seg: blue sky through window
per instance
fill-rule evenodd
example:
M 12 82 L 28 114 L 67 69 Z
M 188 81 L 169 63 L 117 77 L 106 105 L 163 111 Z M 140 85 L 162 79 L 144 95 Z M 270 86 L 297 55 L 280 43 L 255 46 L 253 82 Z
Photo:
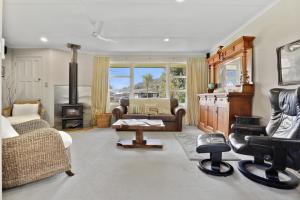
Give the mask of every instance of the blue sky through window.
M 110 78 L 110 85 L 112 88 L 112 90 L 117 90 L 121 89 L 125 87 L 129 87 L 130 85 L 130 77 L 129 79 L 130 73 L 130 69 L 129 67 L 127 68 L 110 68 L 109 72 Z M 140 83 L 143 82 L 143 75 L 148 74 L 152 74 L 153 78 L 154 79 L 158 79 L 161 75 L 161 74 L 165 72 L 165 68 L 153 68 L 147 67 L 149 68 L 134 68 L 134 84 Z M 112 77 L 117 77 L 115 76 L 128 76 L 128 78 L 114 78 Z
M 151 74 L 153 77 L 153 79 L 158 79 L 161 75 L 161 74 L 165 72 L 165 68 L 134 68 L 134 82 L 135 84 L 143 82 L 143 75 L 147 74 Z
M 110 68 L 110 69 L 109 73 L 110 77 L 119 76 L 130 76 L 130 68 Z

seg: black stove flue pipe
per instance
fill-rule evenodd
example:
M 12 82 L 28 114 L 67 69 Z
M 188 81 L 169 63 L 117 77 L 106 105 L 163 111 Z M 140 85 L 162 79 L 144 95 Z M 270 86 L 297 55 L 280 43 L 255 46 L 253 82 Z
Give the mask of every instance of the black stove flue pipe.
M 67 46 L 69 48 L 72 50 L 72 59 L 70 63 L 69 64 L 69 104 L 71 104 L 73 105 L 78 103 L 78 71 L 77 54 L 77 50 L 81 48 L 81 46 L 79 45 L 68 43 Z

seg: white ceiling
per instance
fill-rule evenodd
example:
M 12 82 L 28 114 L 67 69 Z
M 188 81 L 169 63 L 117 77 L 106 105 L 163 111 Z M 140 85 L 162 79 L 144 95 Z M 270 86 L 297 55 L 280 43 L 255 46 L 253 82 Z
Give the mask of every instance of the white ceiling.
M 149 53 L 153 52 L 158 53 L 200 53 L 205 52 L 267 7 L 271 5 L 275 0 L 187 0 L 182 3 L 178 3 L 174 0 L 4 0 L 4 36 L 9 47 L 24 48 L 49 48 L 66 49 L 65 45 L 69 42 L 82 45 L 83 51 L 119 54 L 140 52 Z M 103 35 L 118 41 L 118 43 L 108 43 L 97 39 L 91 36 L 92 28 L 89 19 L 104 21 Z M 40 36 L 46 36 L 50 41 L 45 44 L 40 41 Z M 170 37 L 170 43 L 162 42 L 165 37 Z

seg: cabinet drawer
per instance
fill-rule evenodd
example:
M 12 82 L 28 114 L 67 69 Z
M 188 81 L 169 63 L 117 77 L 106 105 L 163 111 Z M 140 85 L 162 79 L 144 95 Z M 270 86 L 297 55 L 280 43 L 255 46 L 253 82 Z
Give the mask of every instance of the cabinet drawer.
M 228 98 L 217 98 L 216 102 L 216 106 L 220 107 L 224 107 L 228 106 L 229 102 L 228 103 Z
M 207 98 L 206 102 L 208 106 L 214 106 L 215 102 L 215 98 Z
M 199 102 L 201 106 L 202 105 L 206 105 L 206 98 L 200 98 Z

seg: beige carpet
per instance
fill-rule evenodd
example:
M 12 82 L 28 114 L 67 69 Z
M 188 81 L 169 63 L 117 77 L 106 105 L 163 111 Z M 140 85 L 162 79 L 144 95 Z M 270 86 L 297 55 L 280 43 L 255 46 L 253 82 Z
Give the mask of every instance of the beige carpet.
M 145 134 L 149 137 L 161 139 L 164 145 L 163 150 L 138 150 L 134 149 L 126 150 L 116 147 L 118 136 L 113 129 L 93 129 L 93 130 L 75 133 L 71 134 L 73 138 L 73 143 L 72 148 L 74 177 L 68 177 L 63 173 L 47 179 L 9 190 L 3 191 L 3 199 L 6 200 L 155 200 L 230 200 L 234 199 L 253 200 L 296 200 L 300 199 L 300 187 L 290 191 L 274 189 L 257 184 L 249 180 L 243 176 L 236 170 L 232 176 L 226 177 L 215 177 L 207 175 L 198 170 L 195 162 L 190 161 L 177 141 L 172 133 L 163 133 L 155 132 Z M 120 132 L 121 137 L 128 137 L 133 134 Z M 236 162 L 230 162 L 236 168 Z

